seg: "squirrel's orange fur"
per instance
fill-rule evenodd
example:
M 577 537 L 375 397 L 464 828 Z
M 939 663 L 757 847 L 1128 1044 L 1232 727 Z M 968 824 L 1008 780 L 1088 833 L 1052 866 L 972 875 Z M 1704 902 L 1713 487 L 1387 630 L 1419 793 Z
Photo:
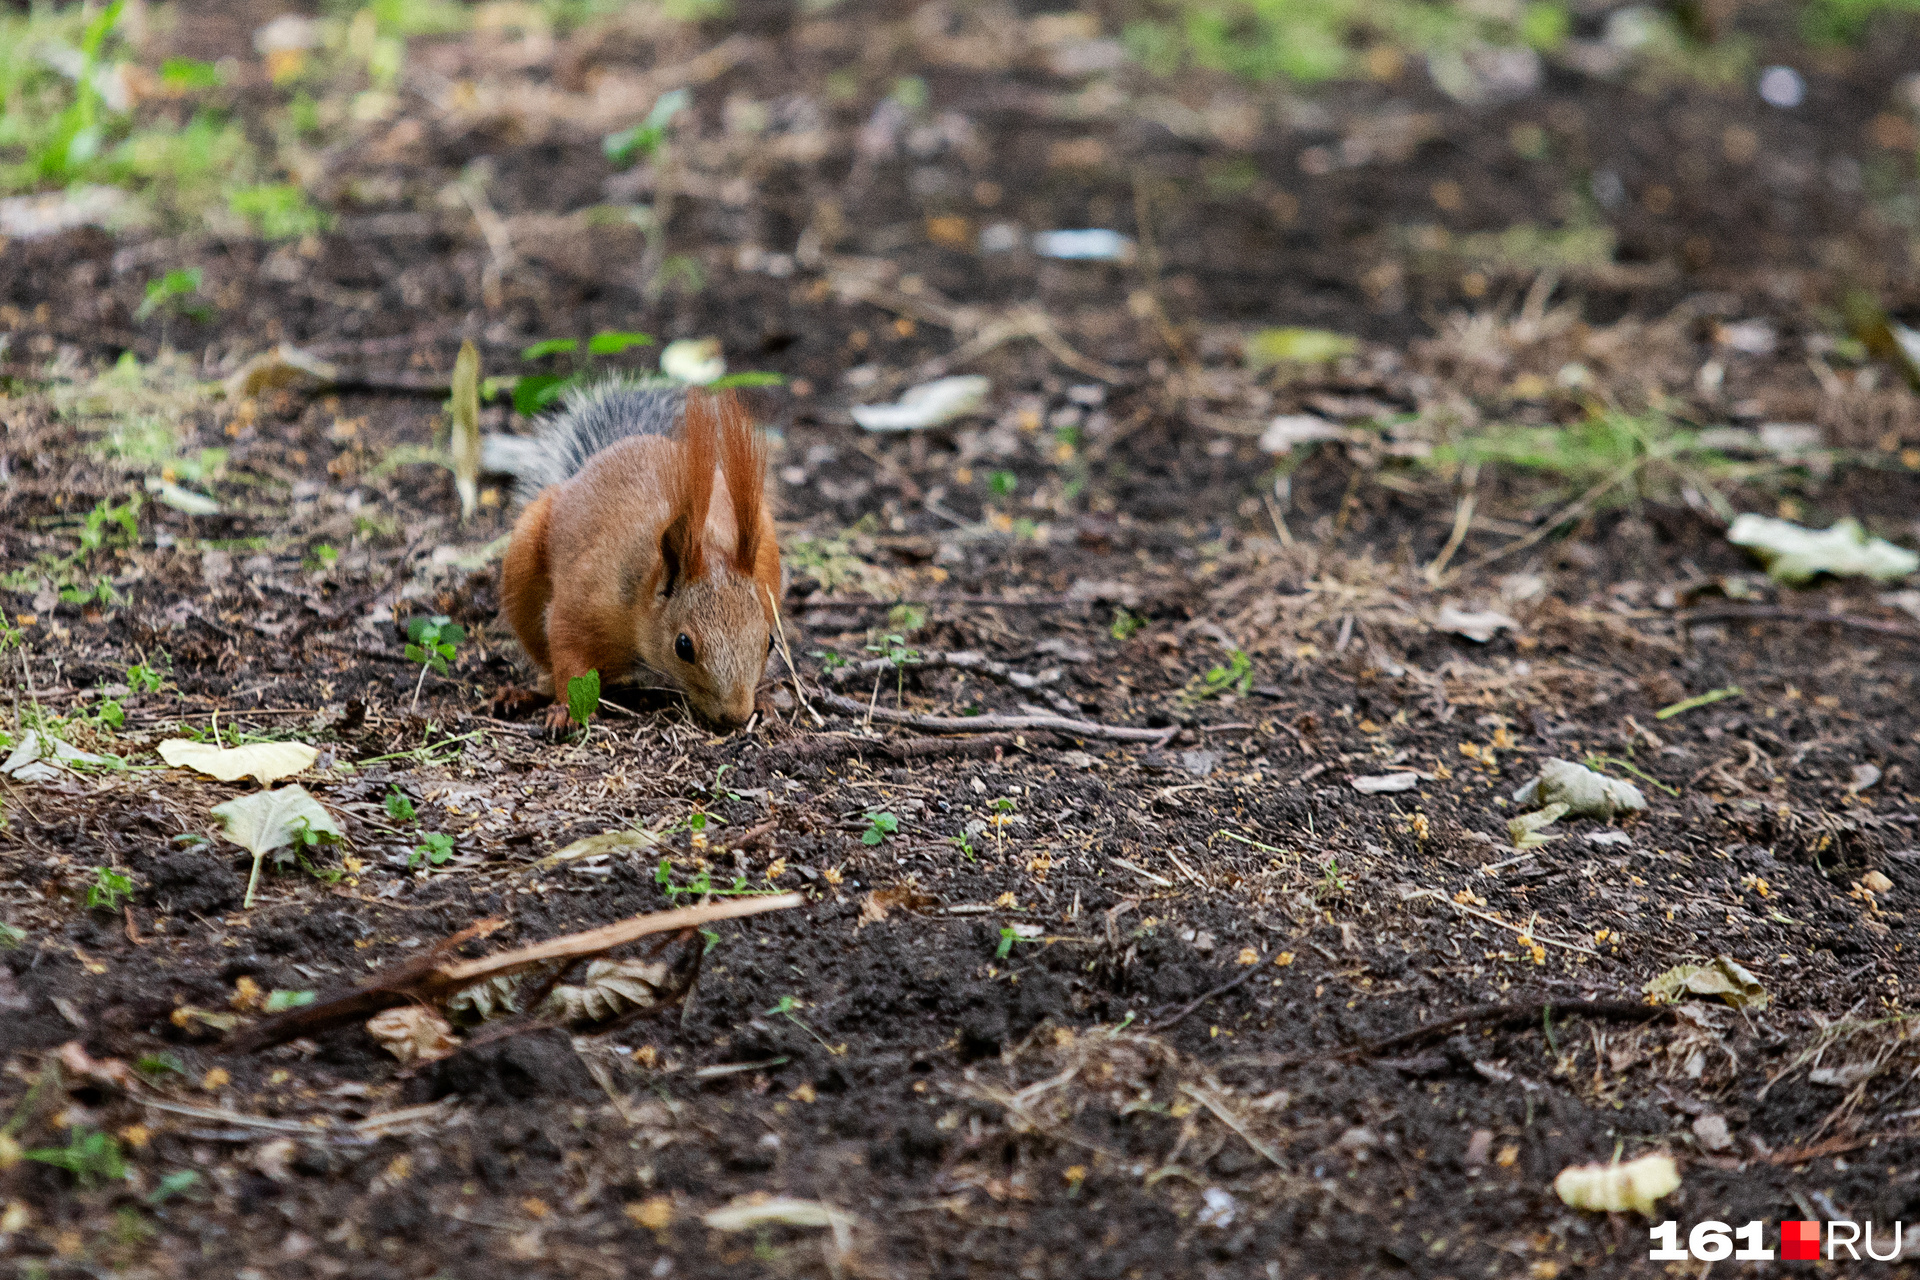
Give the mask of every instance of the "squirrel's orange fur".
M 596 670 L 604 684 L 634 680 L 645 667 L 685 694 L 698 714 L 726 729 L 746 722 L 770 647 L 781 583 L 779 552 L 766 495 L 767 448 L 733 395 L 692 392 L 677 436 L 633 435 L 615 441 L 593 455 L 577 473 L 539 493 L 515 524 L 502 573 L 503 612 L 557 701 L 547 714 L 550 728 L 565 728 L 567 682 Z

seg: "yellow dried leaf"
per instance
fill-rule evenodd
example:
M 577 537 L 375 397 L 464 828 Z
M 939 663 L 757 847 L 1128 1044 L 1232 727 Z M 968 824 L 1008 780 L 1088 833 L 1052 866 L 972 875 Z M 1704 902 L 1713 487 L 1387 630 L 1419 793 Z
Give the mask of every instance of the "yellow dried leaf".
M 625 1206 L 624 1213 L 636 1225 L 644 1229 L 655 1231 L 663 1230 L 671 1223 L 674 1213 L 671 1198 L 664 1196 L 653 1196 L 644 1201 L 632 1203 Z

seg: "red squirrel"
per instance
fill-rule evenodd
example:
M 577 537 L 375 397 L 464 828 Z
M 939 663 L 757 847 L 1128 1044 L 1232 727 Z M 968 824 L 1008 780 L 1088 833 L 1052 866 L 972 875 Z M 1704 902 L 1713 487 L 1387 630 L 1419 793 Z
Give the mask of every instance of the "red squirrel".
M 767 445 L 733 394 L 614 384 L 574 394 L 534 441 L 512 441 L 517 461 L 506 465 L 528 485 L 544 485 L 517 519 L 502 570 L 503 613 L 541 676 L 541 690 L 557 699 L 544 715 L 549 734 L 566 730 L 568 681 L 597 670 L 603 683 L 635 682 L 649 673 L 683 694 L 697 714 L 725 730 L 747 722 L 772 645 L 781 584 L 779 551 L 766 494 Z

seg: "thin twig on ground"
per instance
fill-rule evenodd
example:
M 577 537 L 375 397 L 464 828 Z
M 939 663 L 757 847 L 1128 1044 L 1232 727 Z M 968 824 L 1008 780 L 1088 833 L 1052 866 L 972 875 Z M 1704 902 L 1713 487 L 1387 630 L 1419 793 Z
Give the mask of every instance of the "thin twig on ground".
M 1728 606 L 1690 610 L 1677 617 L 1683 629 L 1718 621 L 1787 621 L 1829 625 L 1870 632 L 1920 643 L 1920 630 L 1897 623 L 1859 617 L 1855 615 L 1765 606 Z
M 822 694 L 820 701 L 822 708 L 840 715 L 858 719 L 870 719 L 933 733 L 961 734 L 1009 731 L 1050 731 L 1074 737 L 1124 741 L 1135 741 L 1163 745 L 1181 732 L 1180 726 L 1157 729 L 1112 726 L 1055 715 L 986 715 L 967 717 L 946 717 L 916 714 L 875 707 L 836 694 Z

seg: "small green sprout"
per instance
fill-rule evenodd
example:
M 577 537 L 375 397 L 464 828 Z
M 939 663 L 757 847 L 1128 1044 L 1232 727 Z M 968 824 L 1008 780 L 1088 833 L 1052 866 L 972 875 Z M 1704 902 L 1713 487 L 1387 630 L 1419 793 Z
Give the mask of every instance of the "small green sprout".
M 135 322 L 145 322 L 156 310 L 166 315 L 177 314 L 203 321 L 210 317 L 211 311 L 205 304 L 191 301 L 201 290 L 204 275 L 199 267 L 173 269 L 148 283 L 144 291 L 143 299 L 135 313 Z
M 630 166 L 637 160 L 651 160 L 664 145 L 673 118 L 690 103 L 690 93 L 684 88 L 677 88 L 662 95 L 654 104 L 644 119 L 632 127 L 606 136 L 603 140 L 603 151 L 610 161 L 623 168 Z
M 316 992 L 312 990 L 298 990 L 276 989 L 269 993 L 264 1006 L 264 1011 L 270 1014 L 284 1012 L 314 1003 L 317 998 Z
M 403 651 L 407 661 L 421 663 L 421 672 L 416 684 L 412 706 L 416 709 L 426 674 L 430 671 L 444 678 L 449 674 L 449 662 L 456 657 L 457 647 L 466 637 L 465 629 L 444 615 L 414 617 L 410 622 L 407 631 L 409 642 Z
M 145 663 L 129 666 L 125 673 L 125 682 L 132 693 L 150 693 L 159 691 L 163 682 L 161 674 L 151 666 Z
M 876 846 L 898 832 L 898 819 L 893 813 L 885 811 L 869 811 L 867 815 L 868 825 L 861 837 L 862 843 L 869 846 Z
M 176 1196 L 182 1195 L 194 1189 L 199 1184 L 200 1176 L 198 1172 L 193 1170 L 177 1170 L 162 1177 L 154 1189 L 145 1197 L 147 1204 L 157 1206 Z
M 1001 927 L 999 940 L 995 953 L 995 960 L 1005 960 L 1010 954 L 1013 947 L 1020 939 L 1011 925 Z
M 129 876 L 104 866 L 94 867 L 95 881 L 87 888 L 86 903 L 88 909 L 105 909 L 110 911 L 117 909 L 123 896 L 131 896 L 133 885 Z
M 601 701 L 601 679 L 597 670 L 590 670 L 583 676 L 571 678 L 567 681 L 566 696 L 570 718 L 584 729 Z
M 383 803 L 384 808 L 389 817 L 396 822 L 412 822 L 416 820 L 416 810 L 410 798 L 397 787 L 393 787 L 385 797 Z
M 1011 497 L 1018 489 L 1018 476 L 1010 470 L 995 470 L 988 476 L 988 486 L 991 493 L 996 497 L 1004 500 Z
M 454 842 L 452 836 L 442 833 L 426 833 L 409 856 L 408 870 L 418 869 L 425 864 L 436 866 L 445 864 L 453 856 Z
M 1125 608 L 1116 609 L 1109 631 L 1114 639 L 1120 641 L 1128 640 L 1147 625 L 1147 620 L 1134 614 Z
M 162 1051 L 158 1053 L 144 1055 L 136 1060 L 135 1067 L 142 1075 L 157 1076 L 168 1074 L 186 1075 L 185 1064 L 174 1053 Z
M 1244 696 L 1251 691 L 1253 680 L 1252 662 L 1248 655 L 1239 649 L 1231 649 L 1226 664 L 1213 666 L 1199 679 L 1190 683 L 1181 696 L 1188 702 L 1198 702 L 1232 692 Z

